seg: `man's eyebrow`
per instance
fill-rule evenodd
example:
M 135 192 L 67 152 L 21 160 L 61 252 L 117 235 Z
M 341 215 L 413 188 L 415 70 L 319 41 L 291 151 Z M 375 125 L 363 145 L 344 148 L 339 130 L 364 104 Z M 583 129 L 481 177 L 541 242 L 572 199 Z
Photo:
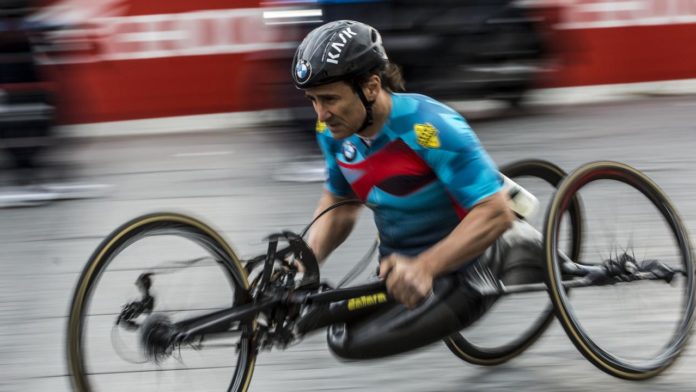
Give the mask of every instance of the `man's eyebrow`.
M 339 94 L 327 93 L 321 93 L 313 95 L 311 94 L 305 93 L 305 97 L 310 98 L 325 98 L 323 99 L 330 98 L 335 98 L 340 96 Z

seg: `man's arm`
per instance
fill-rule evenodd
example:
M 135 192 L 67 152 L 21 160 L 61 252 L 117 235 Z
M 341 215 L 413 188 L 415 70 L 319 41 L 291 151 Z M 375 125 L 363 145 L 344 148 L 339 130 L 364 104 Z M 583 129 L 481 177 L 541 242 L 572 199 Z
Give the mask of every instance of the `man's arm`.
M 478 203 L 451 233 L 441 241 L 419 255 L 416 261 L 434 277 L 456 270 L 466 262 L 473 259 L 482 253 L 501 235 L 510 228 L 515 217 L 506 200 L 507 196 L 503 192 L 499 192 Z
M 348 204 L 339 207 L 329 212 L 317 220 L 310 230 L 308 244 L 315 254 L 317 261 L 321 264 L 331 252 L 344 242 L 352 230 L 359 214 L 361 208 L 361 204 Z M 314 218 L 320 213 L 330 206 L 345 199 L 335 195 L 327 190 L 324 190 L 314 214 Z
M 459 268 L 479 255 L 512 225 L 514 214 L 510 209 L 506 201 L 507 196 L 502 192 L 498 192 L 484 199 L 475 206 L 449 235 L 413 259 L 402 255 L 394 254 L 381 261 L 380 268 L 380 277 L 387 279 L 387 289 L 395 298 L 409 307 L 415 306 L 431 292 L 433 279 L 436 277 Z

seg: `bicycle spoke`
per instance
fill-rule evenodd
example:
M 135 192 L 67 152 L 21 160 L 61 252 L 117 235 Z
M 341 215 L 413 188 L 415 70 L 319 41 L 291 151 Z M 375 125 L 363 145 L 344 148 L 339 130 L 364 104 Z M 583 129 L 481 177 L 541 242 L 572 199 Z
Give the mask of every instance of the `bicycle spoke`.
M 183 340 L 171 340 L 177 322 L 234 308 L 249 285 L 238 279 L 245 276 L 235 256 L 229 257 L 216 235 L 201 224 L 187 217 L 169 214 L 141 217 L 123 226 L 106 239 L 90 261 L 92 268 L 87 268 L 83 281 L 88 283 L 87 291 L 79 291 L 71 311 L 69 346 L 70 362 L 76 389 L 83 391 L 122 390 L 127 386 L 128 391 L 172 391 L 198 389 L 196 382 L 179 381 L 193 375 L 206 374 L 205 384 L 216 390 L 243 390 L 248 382 L 248 359 L 255 353 L 249 342 L 248 324 L 226 325 L 227 331 L 208 336 L 199 335 Z
M 585 165 L 569 175 L 562 185 L 552 204 L 545 232 L 547 236 L 546 251 L 549 258 L 551 293 L 561 321 L 568 335 L 584 356 L 607 373 L 627 379 L 641 379 L 654 376 L 671 364 L 682 349 L 693 320 L 694 310 L 694 285 L 693 264 L 688 238 L 681 222 L 666 196 L 647 177 L 628 166 L 611 162 L 598 162 Z M 578 194 L 583 201 L 585 216 L 585 239 L 583 249 L 583 265 L 587 262 L 588 273 L 569 282 L 561 281 L 560 257 L 554 257 L 550 252 L 554 247 L 554 232 L 562 229 L 557 217 L 564 207 L 564 201 Z M 572 297 L 565 295 L 559 288 L 570 285 L 575 286 Z

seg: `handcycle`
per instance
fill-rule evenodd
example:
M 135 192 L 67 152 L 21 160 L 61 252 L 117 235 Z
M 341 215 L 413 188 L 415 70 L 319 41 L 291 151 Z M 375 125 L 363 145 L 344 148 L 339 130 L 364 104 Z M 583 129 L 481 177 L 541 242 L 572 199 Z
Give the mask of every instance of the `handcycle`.
M 242 261 L 219 233 L 197 219 L 175 213 L 156 213 L 134 219 L 112 232 L 93 253 L 77 284 L 70 309 L 67 331 L 67 356 L 73 387 L 79 391 L 101 390 L 111 383 L 108 375 L 119 372 L 146 373 L 157 370 L 184 351 L 202 352 L 219 347 L 215 342 L 227 342 L 237 361 L 231 370 L 227 364 L 230 356 L 218 356 L 211 367 L 221 367 L 232 379 L 223 386 L 229 391 L 246 391 L 249 387 L 257 355 L 260 351 L 293 346 L 306 335 L 338 322 L 347 322 L 390 300 L 382 281 L 346 287 L 341 283 L 335 288 L 321 281 L 319 266 L 303 238 L 309 226 L 301 234 L 285 231 L 269 235 L 266 254 Z M 596 162 L 584 165 L 569 174 L 549 162 L 528 159 L 503 167 L 501 172 L 514 179 L 530 177 L 557 188 L 550 200 L 543 224 L 545 282 L 495 287 L 488 295 L 505 297 L 534 292 L 547 292 L 550 300 L 530 325 L 523 328 L 512 341 L 503 343 L 477 342 L 469 338 L 467 329 L 441 338 L 457 357 L 474 364 L 488 366 L 501 364 L 519 355 L 541 336 L 555 316 L 581 354 L 605 373 L 629 380 L 642 380 L 656 376 L 670 366 L 686 346 L 694 319 L 695 281 L 692 251 L 685 227 L 666 194 L 643 173 L 626 165 L 613 162 Z M 586 197 L 579 192 L 598 182 L 627 185 L 645 205 L 653 207 L 659 219 L 638 222 L 650 232 L 646 238 L 659 237 L 661 241 L 650 249 L 666 257 L 639 260 L 629 249 L 609 248 L 603 258 L 588 263 L 591 251 L 582 246 L 596 226 L 587 216 Z M 598 336 L 589 319 L 603 319 L 595 314 L 599 306 L 596 297 L 588 304 L 581 292 L 607 288 L 630 290 L 634 285 L 663 302 L 649 311 L 660 318 L 659 324 L 643 326 L 643 320 L 629 319 L 629 326 L 651 329 L 640 342 L 629 341 L 633 352 L 637 343 L 647 343 L 657 328 L 664 336 L 644 357 L 636 359 L 618 353 L 611 340 Z M 231 290 L 224 303 L 213 305 L 210 297 L 180 308 L 162 306 L 155 283 L 165 275 L 188 270 L 186 284 L 192 281 L 194 267 L 205 258 L 221 269 Z M 138 252 L 133 255 L 134 263 L 112 272 L 105 271 L 109 265 L 144 239 L 162 237 L 184 238 L 210 256 L 143 270 Z M 134 363 L 115 372 L 101 369 L 114 361 L 103 361 L 104 339 L 91 347 L 87 340 L 92 323 L 111 326 L 110 340 L 119 357 Z M 116 276 L 125 273 L 138 273 L 135 282 L 137 296 L 125 303 L 112 299 L 121 293 L 114 287 L 132 284 Z M 114 343 L 124 331 L 130 334 L 139 356 L 135 361 Z M 97 295 L 94 289 L 108 278 L 109 284 L 105 294 Z M 176 362 L 163 370 L 174 372 L 182 368 Z M 665 230 L 655 235 L 658 220 L 662 221 Z M 600 206 L 608 200 L 601 191 L 597 198 Z M 616 292 L 608 300 L 602 295 L 599 302 L 615 302 Z M 300 274 L 296 263 L 289 260 L 298 260 L 305 268 Z M 664 288 L 676 301 L 661 294 Z M 368 255 L 357 265 L 364 268 Z M 206 279 L 202 287 L 215 286 Z M 102 339 L 109 334 L 97 331 Z M 667 321 L 667 308 L 672 317 Z M 201 369 L 197 362 L 192 367 Z

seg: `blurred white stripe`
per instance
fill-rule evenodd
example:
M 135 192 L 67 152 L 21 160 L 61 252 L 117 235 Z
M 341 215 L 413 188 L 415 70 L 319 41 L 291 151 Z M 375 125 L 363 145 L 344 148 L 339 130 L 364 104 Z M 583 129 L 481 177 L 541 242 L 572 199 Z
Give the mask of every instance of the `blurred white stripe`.
M 228 151 L 212 151 L 208 152 L 200 152 L 178 153 L 173 155 L 173 156 L 178 158 L 197 157 L 202 157 L 217 156 L 228 155 L 232 152 Z
M 322 17 L 322 9 L 308 9 L 306 10 L 289 10 L 267 11 L 263 11 L 263 18 L 266 19 L 289 18 Z
M 618 27 L 641 26 L 673 25 L 678 24 L 687 24 L 696 23 L 696 15 L 681 15 L 679 16 L 667 16 L 643 18 L 634 19 L 601 21 L 581 22 L 572 22 L 558 23 L 555 27 L 559 29 L 564 29 L 568 30 L 573 29 L 615 28 Z
M 619 1 L 617 2 L 605 2 L 597 3 L 581 4 L 576 6 L 577 10 L 583 12 L 602 12 L 625 11 L 631 11 L 644 9 L 646 5 L 644 1 Z

